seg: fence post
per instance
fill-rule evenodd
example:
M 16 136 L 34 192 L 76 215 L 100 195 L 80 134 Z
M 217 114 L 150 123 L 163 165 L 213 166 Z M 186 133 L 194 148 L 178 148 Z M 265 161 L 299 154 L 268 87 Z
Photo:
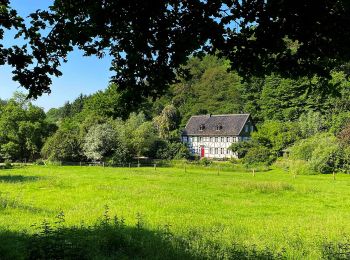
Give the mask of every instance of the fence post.
M 82 166 L 82 162 L 80 160 L 80 168 Z
M 253 174 L 253 177 L 255 177 L 255 169 L 252 170 Z
M 336 180 L 335 172 L 333 170 L 333 180 Z
M 156 172 L 156 164 L 154 164 L 154 169 Z
M 129 168 L 131 168 L 131 163 L 129 163 Z
M 105 162 L 103 162 L 103 167 L 105 167 Z

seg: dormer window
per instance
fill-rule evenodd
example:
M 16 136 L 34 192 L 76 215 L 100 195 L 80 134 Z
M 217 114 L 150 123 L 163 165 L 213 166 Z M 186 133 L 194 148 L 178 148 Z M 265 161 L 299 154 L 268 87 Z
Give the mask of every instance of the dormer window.
M 216 130 L 219 131 L 222 129 L 222 125 L 220 124 L 219 124 L 216 126 Z
M 199 128 L 200 131 L 203 131 L 205 129 L 205 125 L 203 124 L 201 124 Z

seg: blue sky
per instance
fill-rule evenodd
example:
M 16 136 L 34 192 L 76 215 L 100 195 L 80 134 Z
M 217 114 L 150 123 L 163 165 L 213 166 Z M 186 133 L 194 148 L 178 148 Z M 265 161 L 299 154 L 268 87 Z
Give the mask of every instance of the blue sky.
M 110 77 L 113 74 L 109 70 L 111 58 L 98 59 L 94 57 L 83 57 L 81 51 L 77 50 L 69 54 L 68 61 L 69 62 L 62 65 L 61 70 L 64 74 L 59 78 L 53 78 L 53 83 L 51 87 L 52 93 L 49 95 L 46 94 L 38 98 L 34 103 L 47 110 L 53 107 L 58 107 L 64 104 L 64 102 L 73 100 L 81 93 L 86 94 L 90 94 L 107 87 Z M 21 88 L 17 82 L 12 81 L 11 68 L 6 66 L 0 66 L 0 99 L 6 99 L 12 96 L 15 91 L 20 91 L 25 92 L 25 88 Z M 53 2 L 50 0 L 11 0 L 11 6 L 17 10 L 21 16 L 25 17 L 30 13 L 38 9 L 45 9 Z M 12 40 L 5 37 L 4 42 L 5 46 L 12 43 Z

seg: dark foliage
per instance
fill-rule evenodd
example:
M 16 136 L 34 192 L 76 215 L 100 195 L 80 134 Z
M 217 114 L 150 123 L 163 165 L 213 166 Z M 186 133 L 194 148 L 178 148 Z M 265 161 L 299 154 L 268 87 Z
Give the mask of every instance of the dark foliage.
M 264 76 L 274 71 L 281 73 L 286 76 L 312 76 L 316 74 L 328 79 L 331 70 L 349 61 L 350 55 L 350 3 L 344 0 L 318 0 L 296 1 L 292 0 L 274 1 L 226 1 L 222 0 L 204 1 L 199 0 L 185 1 L 178 0 L 156 1 L 120 1 L 56 0 L 49 10 L 41 10 L 30 15 L 31 25 L 26 28 L 22 19 L 9 6 L 9 0 L 1 0 L 0 39 L 4 38 L 2 28 L 8 29 L 15 28 L 18 32 L 18 36 L 27 38 L 28 46 L 6 48 L 0 45 L 0 65 L 7 63 L 13 67 L 14 79 L 29 90 L 29 97 L 36 97 L 45 92 L 50 92 L 51 76 L 60 76 L 59 66 L 76 45 L 86 55 L 94 55 L 101 57 L 109 53 L 113 58 L 111 69 L 116 73 L 111 80 L 118 83 L 121 101 L 130 110 L 140 105 L 140 101 L 149 96 L 154 98 L 163 95 L 168 85 L 174 81 L 177 70 L 191 54 L 216 53 L 229 59 L 232 67 L 245 77 L 253 75 Z M 327 92 L 333 91 L 323 85 L 321 89 Z
M 216 242 L 204 239 L 198 231 L 192 230 L 186 235 L 180 237 L 173 234 L 170 229 L 169 224 L 155 231 L 147 230 L 140 214 L 137 217 L 136 225 L 133 227 L 126 226 L 123 219 L 116 216 L 112 218 L 106 212 L 103 218 L 96 224 L 92 226 L 83 225 L 72 227 L 66 227 L 64 224 L 64 213 L 59 214 L 55 224 L 44 221 L 38 228 L 37 232 L 33 234 L 29 234 L 25 232 L 19 233 L 15 233 L 8 231 L 0 231 L 0 238 L 2 242 L 0 245 L 0 252 L 2 259 L 221 259 L 225 257 L 227 259 L 285 259 L 284 252 L 274 252 L 268 248 L 261 250 L 256 249 L 255 246 L 244 246 L 235 242 L 231 246 L 223 247 Z

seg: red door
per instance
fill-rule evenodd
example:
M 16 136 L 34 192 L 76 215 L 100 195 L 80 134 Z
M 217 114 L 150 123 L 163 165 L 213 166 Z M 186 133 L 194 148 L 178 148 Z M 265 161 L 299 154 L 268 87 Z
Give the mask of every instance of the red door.
M 205 153 L 204 146 L 201 146 L 201 157 L 202 159 L 205 155 Z

